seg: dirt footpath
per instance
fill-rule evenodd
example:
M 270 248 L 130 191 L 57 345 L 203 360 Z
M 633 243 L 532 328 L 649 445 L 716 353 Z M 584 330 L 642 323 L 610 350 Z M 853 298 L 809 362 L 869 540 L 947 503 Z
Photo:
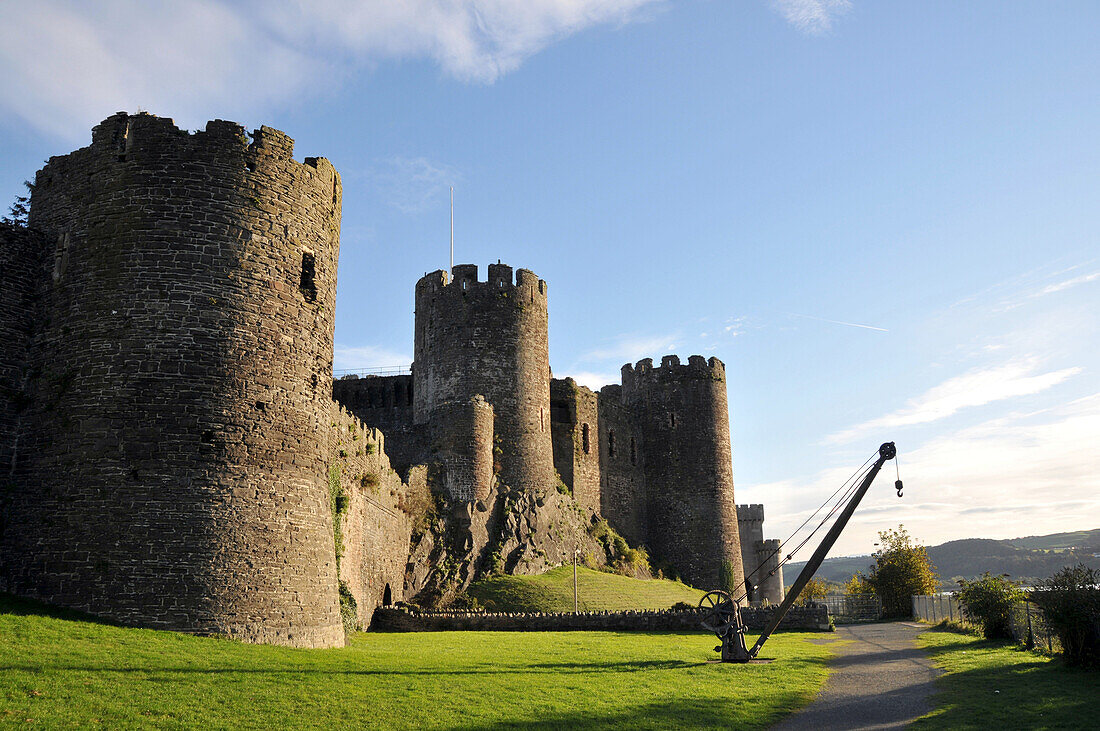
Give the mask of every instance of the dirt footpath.
M 916 644 L 915 638 L 925 627 L 911 623 L 897 622 L 838 627 L 835 637 L 824 641 L 836 643 L 837 656 L 830 661 L 831 673 L 822 691 L 810 705 L 773 728 L 782 731 L 800 729 L 892 729 L 903 728 L 918 717 L 932 710 L 929 698 L 934 689 L 933 680 L 940 673 Z

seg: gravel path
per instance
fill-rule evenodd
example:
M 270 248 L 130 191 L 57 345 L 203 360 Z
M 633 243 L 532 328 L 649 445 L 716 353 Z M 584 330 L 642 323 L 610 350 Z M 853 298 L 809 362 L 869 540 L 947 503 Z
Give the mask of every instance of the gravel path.
M 920 625 L 897 622 L 838 627 L 835 638 L 824 641 L 837 643 L 837 656 L 830 661 L 831 673 L 822 691 L 810 705 L 773 728 L 780 731 L 803 729 L 892 729 L 903 728 L 918 717 L 932 710 L 929 698 L 934 689 L 933 680 L 940 672 L 916 645 L 915 638 L 924 628 Z

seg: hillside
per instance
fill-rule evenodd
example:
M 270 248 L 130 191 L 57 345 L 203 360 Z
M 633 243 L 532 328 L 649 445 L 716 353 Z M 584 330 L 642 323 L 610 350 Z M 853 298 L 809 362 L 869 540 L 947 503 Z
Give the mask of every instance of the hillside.
M 674 581 L 654 579 L 643 580 L 578 567 L 578 594 L 580 611 L 592 611 L 638 609 L 666 609 L 679 602 L 696 605 L 704 592 Z M 522 612 L 529 611 L 572 611 L 574 607 L 572 566 L 563 566 L 539 575 L 530 576 L 508 575 L 483 579 L 473 584 L 467 592 L 489 610 Z
M 1029 583 L 1048 577 L 1065 566 L 1081 562 L 1100 570 L 1100 559 L 1091 555 L 1100 551 L 1100 529 L 1089 531 L 1081 531 L 1003 540 L 985 539 L 960 539 L 928 548 L 928 554 L 945 587 L 954 587 L 956 577 L 971 579 L 986 571 L 996 574 L 1008 574 L 1013 578 Z M 871 555 L 828 558 L 815 576 L 820 579 L 842 583 L 847 581 L 856 570 L 866 571 L 873 562 Z M 794 562 L 783 568 L 785 582 L 790 586 L 806 562 Z

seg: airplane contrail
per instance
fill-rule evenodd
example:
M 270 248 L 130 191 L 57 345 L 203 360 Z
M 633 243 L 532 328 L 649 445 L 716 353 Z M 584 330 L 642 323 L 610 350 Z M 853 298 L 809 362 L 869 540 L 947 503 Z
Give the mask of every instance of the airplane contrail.
M 802 314 L 788 312 L 787 314 L 793 316 L 830 323 L 883 332 L 889 332 L 888 329 L 863 324 L 841 321 Z

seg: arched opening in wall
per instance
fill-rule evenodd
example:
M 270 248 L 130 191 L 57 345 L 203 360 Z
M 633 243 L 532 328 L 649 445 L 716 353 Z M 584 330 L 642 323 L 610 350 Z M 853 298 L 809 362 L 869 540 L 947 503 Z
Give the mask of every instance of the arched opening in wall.
M 402 402 L 402 384 L 397 380 L 394 384 L 394 406 L 400 406 Z
M 410 381 L 406 390 L 407 398 L 407 405 L 412 407 L 413 403 L 413 385 L 411 381 Z
M 387 583 L 384 590 L 382 600 L 382 606 L 392 606 L 392 593 L 390 585 Z
M 582 447 L 585 454 L 590 454 L 590 433 L 588 424 L 584 423 L 582 426 Z
M 303 252 L 302 258 L 299 288 L 303 295 L 306 301 L 312 303 L 316 301 L 317 293 L 315 280 L 316 270 L 316 263 L 314 254 L 310 252 Z
M 615 457 L 615 433 L 613 429 L 608 429 L 608 436 L 607 440 L 608 456 L 610 457 Z
M 630 439 L 630 462 L 632 466 L 636 464 L 636 445 L 635 438 L 632 436 Z

